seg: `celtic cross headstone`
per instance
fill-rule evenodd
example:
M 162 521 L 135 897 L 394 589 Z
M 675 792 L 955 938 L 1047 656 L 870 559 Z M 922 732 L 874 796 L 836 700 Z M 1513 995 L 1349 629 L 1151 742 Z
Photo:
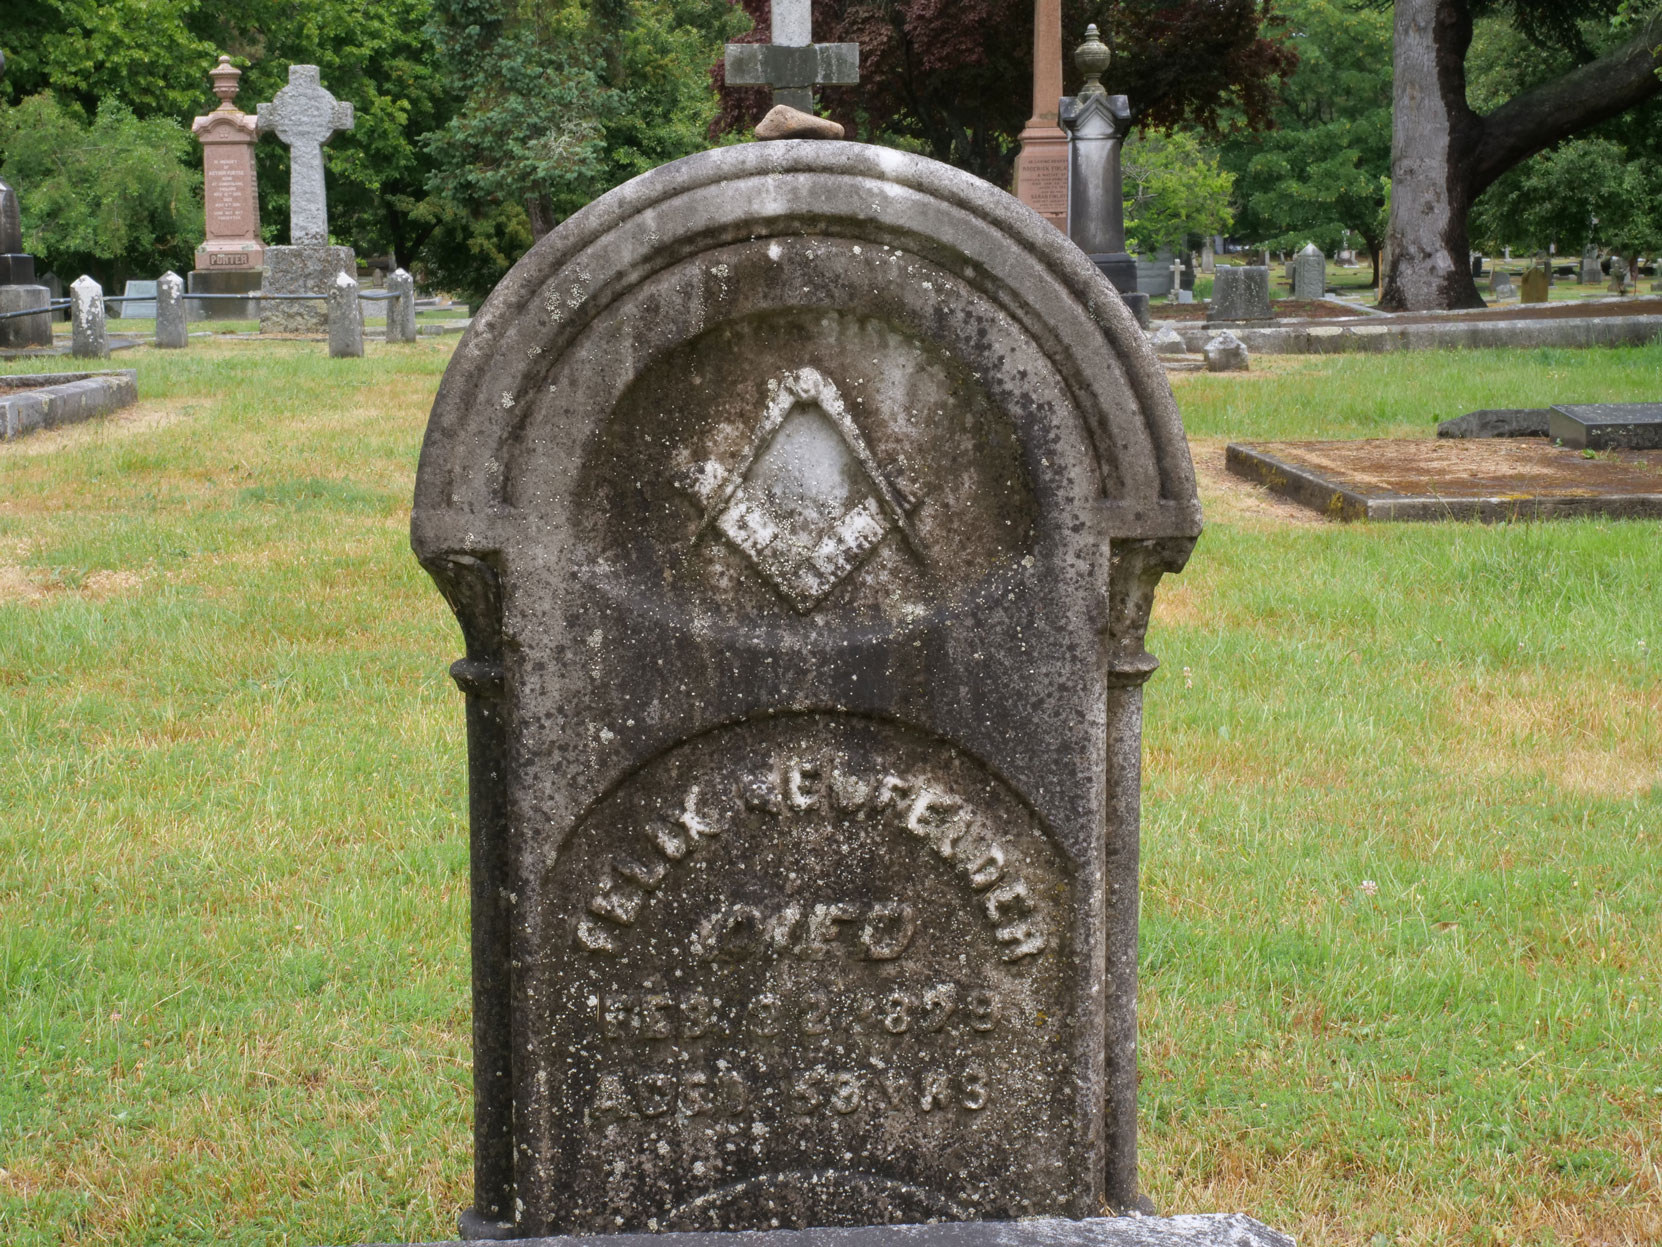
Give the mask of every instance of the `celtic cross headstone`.
M 322 145 L 337 132 L 352 130 L 355 124 L 353 104 L 338 100 L 321 86 L 319 67 L 310 65 L 290 65 L 288 86 L 278 91 L 272 101 L 258 104 L 257 127 L 259 134 L 273 133 L 290 148 L 290 245 L 327 245 L 328 221 Z

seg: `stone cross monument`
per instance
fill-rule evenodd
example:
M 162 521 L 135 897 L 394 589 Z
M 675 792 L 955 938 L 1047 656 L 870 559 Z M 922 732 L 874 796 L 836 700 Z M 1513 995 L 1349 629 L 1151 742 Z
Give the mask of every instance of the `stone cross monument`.
M 318 302 L 270 300 L 260 304 L 261 332 L 322 332 L 328 327 L 326 300 L 340 272 L 355 277 L 356 261 L 352 248 L 328 244 L 328 225 L 322 144 L 337 132 L 354 128 L 353 105 L 336 99 L 321 86 L 319 68 L 312 65 L 290 65 L 288 86 L 278 91 L 272 102 L 258 104 L 257 129 L 260 134 L 273 133 L 290 148 L 291 172 L 290 201 L 290 246 L 267 249 L 265 293 L 317 294 Z
M 774 106 L 784 105 L 809 114 L 813 113 L 813 87 L 820 85 L 853 85 L 859 82 L 859 47 L 858 43 L 816 44 L 812 39 L 811 0 L 771 0 L 771 44 L 727 44 L 725 52 L 725 72 L 728 85 L 772 85 Z
M 322 145 L 335 133 L 354 129 L 353 104 L 337 100 L 321 86 L 318 66 L 290 65 L 288 86 L 278 91 L 272 102 L 258 104 L 257 128 L 259 133 L 275 133 L 290 149 L 291 175 L 290 198 L 290 245 L 326 245 L 329 239 Z
M 837 141 L 720 147 L 658 168 L 610 192 L 543 238 L 495 289 L 450 361 L 425 433 L 412 516 L 412 546 L 459 621 L 469 750 L 475 1044 L 475 1203 L 463 1222 L 466 1237 L 702 1231 L 663 1246 L 713 1245 L 712 1232 L 990 1220 L 1003 1226 L 919 1225 L 907 1244 L 1267 1243 L 1286 1239 L 1158 1236 L 1159 1219 L 1100 1219 L 1136 1205 L 1136 954 L 1142 686 L 1157 665 L 1142 645 L 1157 582 L 1183 567 L 1202 525 L 1188 449 L 1163 369 L 1136 323 L 1078 248 L 999 189 L 955 168 L 900 151 Z M 901 1240 L 850 1229 L 849 1245 Z
M 1015 167 L 1015 195 L 1059 229 L 1067 233 L 1069 161 L 1067 136 L 1059 125 L 1062 72 L 1061 0 L 1035 0 L 1033 94 L 1033 111 L 1019 137 L 1021 148 Z

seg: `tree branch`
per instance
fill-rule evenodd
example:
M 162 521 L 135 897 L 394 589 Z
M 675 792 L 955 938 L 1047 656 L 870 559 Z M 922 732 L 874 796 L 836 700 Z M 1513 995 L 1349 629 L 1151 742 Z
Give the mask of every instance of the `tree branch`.
M 1653 17 L 1638 35 L 1616 50 L 1553 81 L 1516 96 L 1483 118 L 1481 135 L 1472 157 L 1473 198 L 1516 164 L 1559 141 L 1625 111 L 1662 92 L 1662 79 L 1655 73 L 1662 60 L 1657 51 L 1662 42 L 1662 16 Z

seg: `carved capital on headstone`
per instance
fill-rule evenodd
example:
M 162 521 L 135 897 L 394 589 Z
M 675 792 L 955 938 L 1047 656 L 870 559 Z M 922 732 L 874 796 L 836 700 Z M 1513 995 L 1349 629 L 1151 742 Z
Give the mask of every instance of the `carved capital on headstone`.
M 1156 588 L 1164 573 L 1181 571 L 1194 547 L 1195 538 L 1172 538 L 1121 540 L 1112 543 L 1105 633 L 1109 682 L 1112 687 L 1134 687 L 1143 684 L 1159 666 L 1158 659 L 1143 647 Z

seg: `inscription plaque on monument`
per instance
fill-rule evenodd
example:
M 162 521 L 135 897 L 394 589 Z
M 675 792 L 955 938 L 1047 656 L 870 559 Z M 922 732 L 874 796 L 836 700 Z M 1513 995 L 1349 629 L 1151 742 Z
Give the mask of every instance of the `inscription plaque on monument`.
M 1201 525 L 1186 444 L 1160 365 L 1119 298 L 1074 245 L 1006 194 L 935 161 L 851 143 L 787 141 L 718 149 L 658 169 L 597 200 L 531 249 L 476 316 L 441 386 L 422 451 L 411 540 L 461 622 L 468 655 L 452 669 L 467 694 L 474 894 L 475 1204 L 463 1223 L 477 1237 L 1095 1216 L 1135 1202 L 1135 960 L 1141 685 L 1155 664 L 1141 645 L 1156 581 L 1182 567 Z

